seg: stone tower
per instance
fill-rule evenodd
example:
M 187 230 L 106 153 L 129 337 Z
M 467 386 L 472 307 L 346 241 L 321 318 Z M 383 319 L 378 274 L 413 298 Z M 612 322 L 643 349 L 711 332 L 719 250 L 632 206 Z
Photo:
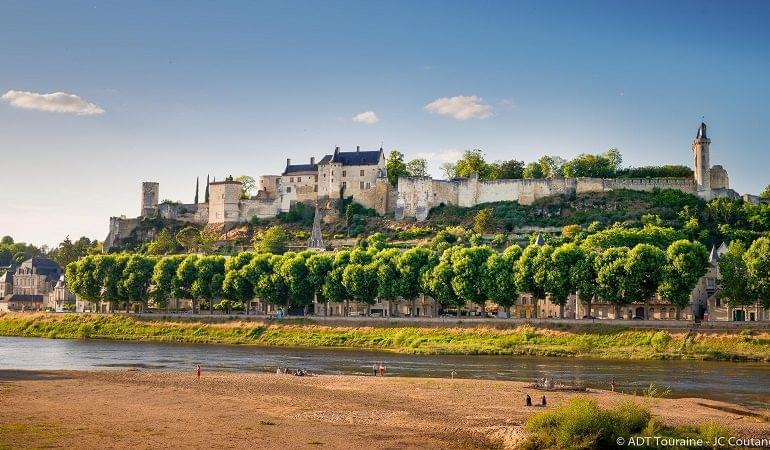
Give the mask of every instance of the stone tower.
M 224 180 L 219 182 L 213 181 L 209 183 L 209 212 L 208 221 L 210 224 L 215 223 L 234 223 L 240 221 L 240 211 L 239 207 L 242 190 L 242 183 L 234 180 L 231 175 Z
M 711 180 L 710 171 L 709 148 L 711 142 L 707 136 L 705 123 L 702 122 L 698 130 L 692 145 L 694 160 L 694 174 L 695 182 L 697 187 L 698 195 L 709 198 L 711 192 Z
M 143 182 L 141 189 L 141 211 L 140 213 L 141 217 L 152 217 L 156 216 L 158 212 L 159 194 L 159 183 L 155 182 Z

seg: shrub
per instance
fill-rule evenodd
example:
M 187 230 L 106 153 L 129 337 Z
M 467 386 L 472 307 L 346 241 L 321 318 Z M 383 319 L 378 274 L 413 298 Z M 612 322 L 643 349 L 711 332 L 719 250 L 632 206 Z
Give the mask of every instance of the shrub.
M 616 448 L 616 436 L 629 436 L 641 433 L 648 425 L 652 416 L 647 409 L 632 402 L 623 403 L 614 408 L 608 410 L 600 408 L 594 399 L 579 396 L 573 398 L 566 405 L 532 415 L 527 422 L 526 429 L 530 434 L 526 447 L 534 449 L 543 448 L 575 449 Z
M 654 333 L 650 341 L 650 345 L 657 351 L 663 351 L 667 349 L 668 345 L 672 339 L 668 332 L 660 330 Z

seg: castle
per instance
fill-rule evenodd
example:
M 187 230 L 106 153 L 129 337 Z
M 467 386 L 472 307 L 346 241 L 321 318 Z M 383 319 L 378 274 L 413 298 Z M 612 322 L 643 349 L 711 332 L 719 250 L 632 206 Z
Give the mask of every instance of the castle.
M 425 220 L 431 208 L 444 204 L 468 207 L 490 202 L 515 201 L 526 205 L 544 197 L 624 189 L 649 192 L 655 189 L 675 189 L 707 199 L 740 197 L 729 185 L 728 172 L 720 165 L 710 165 L 710 144 L 705 123 L 701 123 L 692 144 L 694 177 L 688 178 L 568 178 L 481 180 L 474 173 L 468 178 L 437 180 L 430 177 L 400 177 L 396 189 L 388 182 L 384 149 L 343 151 L 338 147 L 318 161 L 312 156 L 307 163 L 293 164 L 289 158 L 281 175 L 265 175 L 258 177 L 258 194 L 247 198 L 243 196 L 242 183 L 229 177 L 223 181 L 207 182 L 204 202 L 198 202 L 196 184 L 196 202 L 189 204 L 159 202 L 159 184 L 155 182 L 142 182 L 140 216 L 136 218 L 112 217 L 105 247 L 109 249 L 117 242 L 132 235 L 143 219 L 158 217 L 199 226 L 217 224 L 228 226 L 248 221 L 253 218 L 271 218 L 282 212 L 288 212 L 297 201 L 331 210 L 341 198 L 349 198 L 381 215 L 392 214 L 399 220 L 409 218 Z M 757 202 L 756 196 L 743 195 L 744 201 Z
M 656 188 L 663 189 L 675 189 L 708 199 L 723 197 L 738 198 L 738 193 L 729 188 L 729 178 L 726 170 L 720 165 L 710 166 L 710 140 L 707 136 L 705 123 L 701 123 L 692 145 L 694 164 L 694 178 L 585 178 L 512 179 L 502 180 L 479 180 L 477 175 L 473 174 L 468 178 L 449 180 L 436 180 L 430 177 L 401 177 L 398 183 L 398 198 L 395 210 L 396 219 L 414 218 L 420 221 L 426 218 L 431 208 L 444 204 L 471 207 L 479 204 L 502 201 L 516 201 L 527 206 L 538 199 L 558 195 L 579 194 L 593 192 L 603 192 L 620 189 L 640 191 L 651 191 Z

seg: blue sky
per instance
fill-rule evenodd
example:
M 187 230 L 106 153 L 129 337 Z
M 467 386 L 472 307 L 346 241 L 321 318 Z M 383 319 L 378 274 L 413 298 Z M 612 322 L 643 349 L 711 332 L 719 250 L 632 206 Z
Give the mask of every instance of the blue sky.
M 297 161 L 329 153 L 334 146 L 397 149 L 410 156 L 430 156 L 432 169 L 467 148 L 482 148 L 490 160 L 515 158 L 530 161 L 545 153 L 568 157 L 618 147 L 628 165 L 674 163 L 691 164 L 690 142 L 703 115 L 710 128 L 712 164 L 722 164 L 730 173 L 731 186 L 740 192 L 758 193 L 769 181 L 770 109 L 770 2 L 542 2 L 357 1 L 191 2 L 5 2 L 0 3 L 0 94 L 16 91 L 0 103 L 0 189 L 5 194 L 0 211 L 0 232 L 25 241 L 53 245 L 68 235 L 104 239 L 110 215 L 138 215 L 140 182 L 146 179 L 161 182 L 161 197 L 192 202 L 195 177 L 280 173 L 288 156 Z M 15 107 L 16 99 L 41 100 L 34 94 L 71 93 L 69 113 Z M 371 110 L 378 118 L 376 123 L 355 122 L 352 117 Z M 433 101 L 462 96 L 440 109 L 425 109 Z

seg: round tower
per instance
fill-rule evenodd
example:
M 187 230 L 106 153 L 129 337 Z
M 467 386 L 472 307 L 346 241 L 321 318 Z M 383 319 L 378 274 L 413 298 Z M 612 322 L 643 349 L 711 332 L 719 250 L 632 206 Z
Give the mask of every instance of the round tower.
M 709 154 L 709 148 L 711 141 L 707 136 L 706 128 L 706 124 L 702 122 L 698 130 L 692 145 L 694 160 L 694 175 L 695 181 L 699 195 L 709 197 L 711 190 L 711 180 Z

